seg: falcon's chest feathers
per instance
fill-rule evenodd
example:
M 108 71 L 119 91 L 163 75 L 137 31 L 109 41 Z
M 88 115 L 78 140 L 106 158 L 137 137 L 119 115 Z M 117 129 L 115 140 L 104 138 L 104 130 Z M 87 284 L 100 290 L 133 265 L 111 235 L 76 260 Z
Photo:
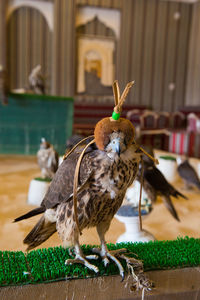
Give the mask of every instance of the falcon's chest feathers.
M 104 150 L 97 150 L 92 160 L 91 169 L 91 175 L 84 188 L 78 195 L 78 206 L 79 222 L 81 227 L 90 226 L 95 226 L 101 222 L 110 221 L 121 205 L 127 189 L 135 178 L 138 168 L 138 164 L 140 160 L 140 155 L 135 144 L 125 145 L 125 135 L 121 132 L 112 132 L 109 136 L 109 141 L 104 148 Z
M 93 185 L 94 185 L 103 193 L 110 193 L 111 199 L 115 199 L 115 195 L 123 193 L 132 182 L 136 175 L 138 166 L 139 158 L 138 156 L 135 156 L 136 147 L 133 145 L 119 156 L 117 156 L 113 159 L 109 158 L 105 153 L 104 155 L 100 154 L 98 159 L 99 159 L 99 169 L 97 169 L 96 173 L 93 180 L 94 181 Z
M 133 181 L 137 173 L 138 167 L 139 157 L 134 155 L 136 149 L 134 145 L 133 145 L 123 153 L 118 158 L 118 156 L 114 159 L 110 159 L 108 156 L 100 154 L 97 158 L 98 164 L 99 162 L 99 167 L 91 180 L 90 180 L 88 192 L 89 195 L 88 200 L 86 207 L 86 213 L 90 219 L 92 215 L 92 209 L 96 210 L 96 214 L 93 214 L 97 216 L 92 221 L 102 222 L 104 218 L 112 218 L 117 211 L 121 205 L 127 189 Z

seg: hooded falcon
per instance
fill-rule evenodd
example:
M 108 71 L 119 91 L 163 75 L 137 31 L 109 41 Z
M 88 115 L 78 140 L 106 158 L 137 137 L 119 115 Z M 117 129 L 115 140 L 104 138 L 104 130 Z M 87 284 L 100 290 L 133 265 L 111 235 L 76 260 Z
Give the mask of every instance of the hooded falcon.
M 40 148 L 37 153 L 37 158 L 38 164 L 41 170 L 42 176 L 44 178 L 48 178 L 52 179 L 58 168 L 58 154 L 55 150 L 53 146 L 43 138 L 41 140 Z
M 190 163 L 189 163 L 188 159 L 187 159 L 183 161 L 181 160 L 183 159 L 179 158 L 177 160 L 178 164 L 178 168 L 177 170 L 179 174 L 179 175 L 183 180 L 188 188 L 193 187 L 197 187 L 199 190 L 200 188 L 200 180 L 197 173 Z
M 97 258 L 97 254 L 85 258 L 79 243 L 79 234 L 85 227 L 96 227 L 102 247 L 93 249 L 94 253 L 99 254 L 102 258 L 105 266 L 109 263 L 109 259 L 113 260 L 118 266 L 120 273 L 123 279 L 124 273 L 122 265 L 116 258 L 117 252 L 108 251 L 105 240 L 105 234 L 109 228 L 111 221 L 121 205 L 127 189 L 136 177 L 139 162 L 142 154 L 141 149 L 134 143 L 134 127 L 130 121 L 120 117 L 120 113 L 115 110 L 111 118 L 105 118 L 98 122 L 95 128 L 94 135 L 95 148 L 89 146 L 83 155 L 82 147 L 78 146 L 67 155 L 59 167 L 41 204 L 41 206 L 16 219 L 18 221 L 43 213 L 42 217 L 28 235 L 24 238 L 24 243 L 28 245 L 29 250 L 39 245 L 49 238 L 53 233 L 57 231 L 62 241 L 64 247 L 74 247 L 75 258 L 66 261 L 67 264 L 77 263 L 81 263 L 97 273 L 99 269 L 87 260 Z M 120 104 L 124 99 L 133 82 L 130 82 L 120 98 Z M 77 180 L 76 199 L 76 206 L 75 203 L 75 176 Z M 76 176 L 77 166 L 78 162 L 80 166 L 77 178 Z M 116 106 L 120 111 L 120 106 L 116 104 Z M 82 159 L 80 162 L 80 154 L 82 154 Z

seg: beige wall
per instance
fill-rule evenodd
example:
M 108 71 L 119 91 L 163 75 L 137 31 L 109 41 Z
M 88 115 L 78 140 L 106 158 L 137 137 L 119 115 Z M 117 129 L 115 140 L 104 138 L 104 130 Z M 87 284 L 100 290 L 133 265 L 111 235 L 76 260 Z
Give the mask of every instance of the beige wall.
M 0 65 L 4 68 L 6 64 L 6 37 L 5 33 L 6 23 L 6 0 L 1 0 L 0 3 L 0 46 Z
M 54 23 L 55 25 L 53 39 L 53 53 L 52 86 L 52 93 L 57 95 L 70 96 L 74 96 L 75 86 L 75 0 L 54 0 Z
M 200 58 L 199 52 L 200 42 L 200 14 L 199 3 L 188 3 L 173 1 L 151 0 L 63 0 L 49 0 L 54 6 L 53 32 L 49 36 L 48 46 L 45 50 L 43 40 L 46 24 L 41 14 L 38 25 L 30 25 L 30 23 L 35 24 L 37 14 L 34 9 L 30 12 L 31 8 L 21 8 L 14 14 L 10 25 L 12 29 L 9 38 L 12 45 L 7 54 L 10 58 L 10 69 L 12 69 L 11 86 L 26 84 L 27 73 L 34 63 L 35 57 L 41 56 L 48 74 L 50 74 L 49 81 L 49 93 L 66 96 L 74 96 L 75 92 L 77 71 L 76 58 L 75 16 L 77 6 L 90 5 L 94 7 L 119 9 L 121 16 L 120 38 L 117 42 L 115 76 L 122 89 L 128 81 L 135 80 L 136 83 L 127 100 L 128 104 L 142 104 L 152 107 L 156 110 L 166 110 L 171 111 L 185 104 L 198 104 L 200 90 L 198 81 L 200 70 L 199 62 Z M 4 1 L 0 0 L 0 40 L 4 39 L 5 30 L 4 17 L 5 12 Z M 41 27 L 37 49 L 33 50 L 37 36 L 30 39 L 27 25 Z M 20 44 L 15 51 L 16 33 L 20 38 Z M 30 60 L 26 54 L 27 50 L 36 52 Z M 0 48 L 0 59 L 4 58 L 5 48 Z M 17 12 L 20 17 L 16 17 Z
M 188 59 L 187 81 L 186 97 L 185 102 L 188 105 L 199 105 L 200 107 L 200 2 L 199 2 L 195 4 L 194 4 L 192 8 L 191 33 L 190 31 L 190 43 Z

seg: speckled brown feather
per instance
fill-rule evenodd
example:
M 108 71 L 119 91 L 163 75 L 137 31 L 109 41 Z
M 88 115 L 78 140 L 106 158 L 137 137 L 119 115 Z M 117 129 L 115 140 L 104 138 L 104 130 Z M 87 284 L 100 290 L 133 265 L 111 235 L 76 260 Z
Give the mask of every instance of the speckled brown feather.
M 83 151 L 81 145 L 75 152 L 71 153 L 67 159 L 63 161 L 54 177 L 46 195 L 45 196 L 40 206 L 45 206 L 46 209 L 55 207 L 62 202 L 66 202 L 71 196 L 73 192 L 73 184 L 75 168 L 80 154 L 80 150 Z M 79 182 L 80 186 L 84 184 L 89 178 L 92 172 L 91 169 L 92 169 L 93 161 L 98 154 L 98 150 L 93 151 L 89 150 L 85 155 L 82 162 L 80 171 Z

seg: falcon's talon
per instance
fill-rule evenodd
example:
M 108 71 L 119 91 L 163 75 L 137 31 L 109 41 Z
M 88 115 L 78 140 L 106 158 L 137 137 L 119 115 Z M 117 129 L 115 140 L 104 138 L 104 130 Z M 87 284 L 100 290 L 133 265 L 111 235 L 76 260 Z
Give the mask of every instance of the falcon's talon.
M 125 277 L 125 273 L 123 272 L 120 274 L 122 278 L 121 281 L 122 282 L 123 282 Z
M 78 263 L 83 265 L 89 269 L 94 271 L 96 273 L 100 272 L 99 271 L 98 267 L 96 267 L 96 266 L 89 263 L 86 259 L 82 257 L 77 255 L 75 259 L 67 259 L 65 262 L 65 264 L 69 265 L 76 264 Z
M 106 267 L 110 262 L 106 256 L 103 260 L 104 266 Z
M 100 255 L 103 261 L 105 268 L 110 262 L 108 258 L 107 258 L 106 254 L 102 249 L 98 248 L 92 248 L 92 252 L 96 253 Z
M 123 267 L 120 262 L 115 256 L 118 256 L 120 252 L 121 253 L 127 252 L 127 249 L 119 249 L 111 251 L 108 251 L 104 244 L 103 243 L 102 248 L 94 248 L 93 247 L 92 252 L 96 253 L 100 255 L 103 261 L 105 268 L 110 262 L 108 258 L 109 258 L 116 264 L 119 270 L 120 274 L 122 277 L 122 282 L 124 279 L 124 271 Z
M 133 257 L 129 257 L 125 255 L 122 254 L 122 255 L 117 256 L 120 257 L 120 258 L 125 260 L 127 264 L 128 267 L 131 266 L 134 268 L 136 268 L 142 270 L 143 268 L 143 262 L 141 260 L 137 259 L 136 259 Z
M 70 247 L 69 249 L 68 247 L 68 251 L 69 255 L 73 257 L 74 256 L 76 255 L 72 253 L 74 252 L 73 251 L 74 247 Z
M 97 260 L 99 257 L 96 255 L 88 255 L 84 257 L 87 259 L 90 260 Z

